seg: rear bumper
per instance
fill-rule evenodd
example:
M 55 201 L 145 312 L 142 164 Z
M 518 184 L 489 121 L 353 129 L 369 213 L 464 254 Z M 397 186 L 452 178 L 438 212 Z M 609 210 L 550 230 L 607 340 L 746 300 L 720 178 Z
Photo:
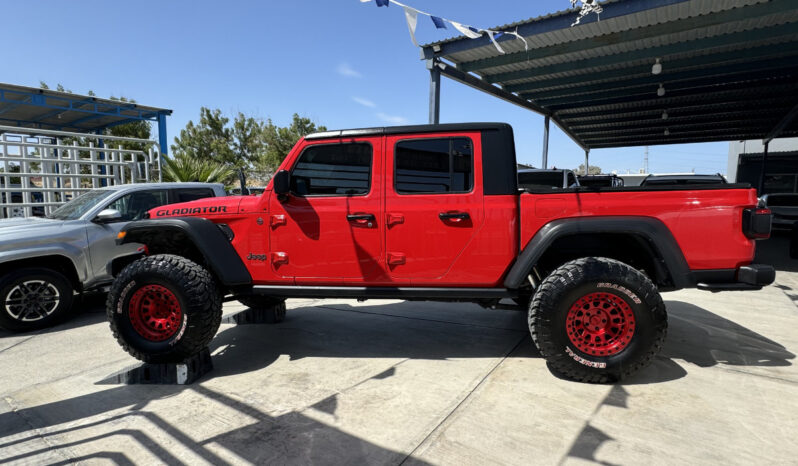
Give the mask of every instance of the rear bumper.
M 758 290 L 765 286 L 772 284 L 775 280 L 775 270 L 772 266 L 763 264 L 750 264 L 736 269 L 693 271 L 697 284 L 697 288 L 710 291 L 743 290 Z

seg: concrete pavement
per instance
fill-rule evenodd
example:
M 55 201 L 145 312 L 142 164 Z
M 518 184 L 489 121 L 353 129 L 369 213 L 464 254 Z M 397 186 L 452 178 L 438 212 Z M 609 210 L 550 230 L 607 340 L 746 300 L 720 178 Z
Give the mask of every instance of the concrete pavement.
M 776 285 L 757 292 L 710 293 L 690 290 L 664 294 L 671 325 L 664 351 L 648 369 L 619 385 L 589 385 L 560 380 L 551 374 L 530 341 L 523 312 L 484 310 L 475 305 L 388 301 L 290 300 L 287 321 L 276 325 L 223 325 L 211 346 L 215 370 L 191 386 L 126 386 L 109 383 L 110 376 L 136 363 L 112 339 L 99 298 L 84 305 L 85 313 L 59 327 L 27 335 L 0 334 L 0 463 L 67 464 L 403 464 L 708 464 L 793 463 L 798 455 L 798 372 L 795 355 L 798 351 L 798 272 L 781 272 Z M 243 309 L 236 303 L 226 304 L 226 315 Z

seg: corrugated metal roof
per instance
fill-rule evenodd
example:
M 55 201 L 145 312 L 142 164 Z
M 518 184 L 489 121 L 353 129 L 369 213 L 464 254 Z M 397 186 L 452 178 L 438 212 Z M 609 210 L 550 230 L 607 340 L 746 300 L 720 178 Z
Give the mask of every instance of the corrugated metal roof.
M 550 116 L 583 147 L 608 147 L 708 140 L 730 140 L 765 137 L 770 129 L 798 103 L 798 3 L 794 0 L 612 0 L 601 3 L 605 12 L 598 18 L 590 14 L 579 26 L 571 27 L 577 10 L 560 12 L 491 29 L 520 32 L 528 43 L 528 51 L 522 41 L 507 35 L 498 40 L 506 53 L 502 55 L 486 37 L 480 39 L 456 38 L 425 45 L 425 55 L 439 60 L 443 74 L 474 86 L 475 79 L 498 87 L 475 86 L 507 100 L 515 101 Z M 650 70 L 656 58 L 660 58 L 664 71 L 655 77 Z M 604 131 L 588 133 L 592 124 L 611 123 Z M 784 135 L 798 134 L 798 124 L 789 125 Z M 665 96 L 656 95 L 660 83 L 665 89 Z M 735 120 L 724 121 L 722 115 L 735 114 Z M 667 110 L 668 119 L 655 118 Z M 648 124 L 641 124 L 640 117 L 649 118 Z
M 35 128 L 88 132 L 128 122 L 146 120 L 156 120 L 159 114 L 170 115 L 172 110 L 90 96 L 10 84 L 0 83 L 0 124 L 5 125 Z

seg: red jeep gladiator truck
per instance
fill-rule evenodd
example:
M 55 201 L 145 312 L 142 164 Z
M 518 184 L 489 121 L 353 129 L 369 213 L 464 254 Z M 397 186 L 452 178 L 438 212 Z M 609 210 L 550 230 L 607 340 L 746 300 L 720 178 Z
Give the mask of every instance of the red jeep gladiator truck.
M 757 195 L 749 186 L 736 184 L 688 187 L 625 187 L 518 190 L 513 132 L 509 124 L 468 123 L 343 130 L 307 135 L 295 145 L 262 195 L 206 199 L 151 209 L 148 219 L 129 223 L 120 233 L 118 243 L 142 243 L 141 255 L 117 259 L 108 266 L 116 277 L 106 305 L 114 336 L 129 353 L 145 362 L 178 362 L 198 352 L 210 342 L 220 325 L 223 300 L 237 300 L 255 309 L 272 309 L 276 322 L 285 314 L 284 300 L 291 297 L 429 300 L 478 303 L 489 308 L 507 297 L 528 309 L 530 336 L 553 371 L 572 380 L 595 382 L 616 381 L 645 367 L 662 347 L 667 327 L 666 310 L 659 292 L 694 287 L 713 291 L 758 289 L 775 281 L 774 268 L 752 263 L 756 240 L 770 235 L 770 212 L 757 207 Z

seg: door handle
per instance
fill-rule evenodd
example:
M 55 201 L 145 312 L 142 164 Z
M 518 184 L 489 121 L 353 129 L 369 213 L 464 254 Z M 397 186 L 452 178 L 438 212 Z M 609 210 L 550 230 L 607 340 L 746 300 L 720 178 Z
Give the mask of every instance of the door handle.
M 372 214 L 350 214 L 346 216 L 349 221 L 374 221 L 376 217 Z
M 439 218 L 444 221 L 449 221 L 458 222 L 470 219 L 469 213 L 465 212 L 439 212 Z
M 388 252 L 387 257 L 387 262 L 389 266 L 402 265 L 406 263 L 406 257 L 404 253 L 392 252 Z
M 347 220 L 354 223 L 358 225 L 362 225 L 371 228 L 374 224 L 376 218 L 374 214 L 347 214 Z
M 399 224 L 403 224 L 404 222 L 404 216 L 401 214 L 389 213 L 387 216 L 387 222 L 386 222 L 388 227 Z

